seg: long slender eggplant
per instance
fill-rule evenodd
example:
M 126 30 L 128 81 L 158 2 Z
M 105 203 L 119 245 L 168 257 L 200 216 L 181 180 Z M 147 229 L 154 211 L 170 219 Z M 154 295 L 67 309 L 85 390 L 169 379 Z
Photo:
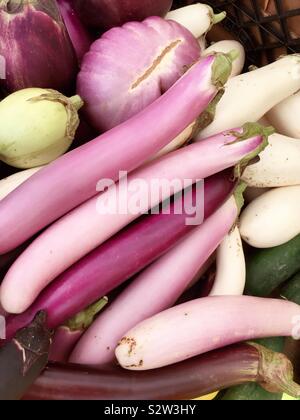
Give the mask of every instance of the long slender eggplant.
M 236 199 L 231 198 L 207 220 L 188 235 L 176 246 L 139 275 L 110 306 L 107 311 L 100 315 L 78 343 L 71 356 L 70 361 L 78 364 L 101 365 L 112 362 L 115 358 L 114 351 L 123 335 L 130 329 L 142 321 L 174 305 L 181 295 L 190 285 L 203 265 L 217 248 L 225 236 L 230 230 L 237 220 L 242 199 L 238 193 Z M 146 308 L 144 299 L 147 295 L 147 303 Z
M 235 167 L 235 175 L 239 176 L 241 170 L 266 146 L 269 129 L 256 124 L 247 124 L 242 128 L 229 132 L 225 132 L 201 142 L 183 148 L 146 165 L 136 171 L 126 179 L 116 185 L 109 180 L 109 187 L 104 193 L 102 180 L 98 185 L 99 195 L 86 202 L 51 226 L 38 237 L 24 252 L 13 265 L 5 277 L 2 285 L 0 298 L 3 306 L 7 312 L 17 314 L 21 313 L 28 309 L 43 290 L 57 277 L 110 238 L 150 209 L 186 188 L 199 181 L 228 168 Z M 153 181 L 159 186 L 153 188 Z
M 231 72 L 232 67 L 230 58 L 223 55 L 205 57 L 193 67 L 174 85 L 163 95 L 143 111 L 126 122 L 80 147 L 66 154 L 37 173 L 0 203 L 0 253 L 5 253 L 15 248 L 46 226 L 79 205 L 97 194 L 96 186 L 100 179 L 119 180 L 120 171 L 132 171 L 158 152 L 198 118 L 216 96 Z
M 299 395 L 300 386 L 293 382 L 293 369 L 291 364 L 285 356 L 279 353 L 275 353 L 257 344 L 247 343 L 236 345 L 212 352 L 166 368 L 145 372 L 133 372 L 125 371 L 118 367 L 99 370 L 71 365 L 50 365 L 37 380 L 28 392 L 25 399 L 32 400 L 184 400 L 206 395 L 217 390 L 244 383 L 257 382 L 270 391 L 275 392 L 285 392 L 291 395 Z
M 42 309 L 46 310 L 48 315 L 48 327 L 56 328 L 94 302 L 114 289 L 169 250 L 182 238 L 195 227 L 186 223 L 187 217 L 194 217 L 196 213 L 203 213 L 203 203 L 202 196 L 196 201 L 199 191 L 197 186 L 187 192 L 184 197 L 178 198 L 169 208 L 165 207 L 163 212 L 145 217 L 131 225 L 95 250 L 64 273 L 46 289 L 26 312 L 17 316 L 11 316 L 7 322 L 7 336 L 12 337 L 16 330 L 29 323 L 37 312 Z M 209 217 L 226 199 L 233 191 L 235 184 L 232 180 L 232 170 L 214 176 L 206 180 L 204 186 L 205 201 L 204 206 L 204 218 Z M 182 212 L 175 211 L 178 201 L 184 203 L 184 208 Z
M 212 290 L 210 292 L 210 296 L 241 295 L 244 293 L 246 278 L 246 265 L 242 242 L 238 227 L 236 226 L 227 236 L 222 243 L 217 251 L 216 264 L 217 267 L 216 274 Z
M 277 299 L 267 299 L 244 296 L 222 296 L 198 299 L 176 306 L 146 320 L 140 323 L 129 331 L 121 340 L 116 350 L 116 356 L 120 365 L 126 369 L 139 371 L 153 369 L 173 364 L 203 353 L 242 341 L 271 337 L 296 337 L 299 333 L 300 305 Z
M 0 400 L 16 400 L 20 399 L 46 366 L 48 361 L 48 354 L 51 342 L 51 333 L 46 327 L 46 313 L 40 312 L 36 317 L 32 324 L 22 330 L 18 331 L 14 339 L 5 346 L 0 349 Z

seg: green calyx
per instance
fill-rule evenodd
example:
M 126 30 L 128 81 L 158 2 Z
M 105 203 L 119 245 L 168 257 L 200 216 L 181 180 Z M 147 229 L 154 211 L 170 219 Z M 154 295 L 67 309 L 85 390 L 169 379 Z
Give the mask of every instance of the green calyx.
M 241 181 L 240 181 L 235 189 L 234 193 L 234 197 L 237 205 L 238 210 L 238 214 L 240 214 L 245 202 L 244 197 L 244 193 L 247 188 L 247 184 L 245 182 Z
M 259 383 L 263 388 L 270 392 L 277 393 L 281 393 L 283 392 L 291 396 L 296 398 L 300 397 L 300 386 L 293 381 L 294 373 L 292 364 L 284 354 L 274 352 L 256 343 L 250 342 L 250 345 L 256 348 L 260 356 L 260 362 L 258 375 Z
M 236 178 L 240 178 L 243 172 L 246 168 L 268 145 L 268 137 L 276 132 L 273 127 L 265 127 L 258 123 L 246 123 L 243 127 L 243 133 L 233 132 L 235 131 L 229 133 L 236 137 L 236 142 L 243 141 L 257 136 L 261 136 L 263 140 L 259 146 L 254 150 L 250 153 L 236 165 L 234 174 Z M 232 145 L 233 143 L 229 143 Z
M 214 53 L 215 59 L 212 68 L 212 82 L 218 89 L 223 88 L 230 76 L 232 71 L 232 63 L 236 60 L 239 55 L 239 51 L 233 50 L 227 54 L 219 53 Z
M 81 312 L 75 316 L 66 323 L 66 326 L 73 332 L 85 330 L 91 325 L 94 320 L 95 316 L 98 315 L 101 310 L 106 306 L 108 302 L 108 298 L 107 297 L 103 297 L 103 298 L 90 306 L 85 310 Z
M 224 89 L 221 89 L 216 96 L 208 106 L 202 113 L 197 120 L 196 129 L 197 134 L 201 131 L 208 127 L 214 120 L 217 106 L 221 99 L 224 94 Z
M 217 14 L 215 14 L 213 12 L 212 23 L 213 25 L 217 24 L 221 22 L 226 18 L 227 14 L 225 11 Z
M 208 31 L 215 25 L 221 22 L 226 18 L 227 15 L 228 14 L 224 11 L 220 13 L 215 14 L 213 8 L 207 5 L 209 17 L 210 17 L 211 24 L 209 29 Z
M 69 99 L 71 103 L 76 110 L 77 111 L 78 111 L 83 107 L 84 103 L 83 101 L 79 95 L 75 95 L 69 98 Z

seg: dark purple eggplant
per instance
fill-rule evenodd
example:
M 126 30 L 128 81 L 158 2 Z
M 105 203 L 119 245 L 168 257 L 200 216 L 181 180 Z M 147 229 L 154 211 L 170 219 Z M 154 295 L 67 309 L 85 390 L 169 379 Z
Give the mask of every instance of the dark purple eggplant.
M 150 16 L 154 16 L 155 15 L 164 17 L 170 9 L 172 4 L 172 0 L 74 0 L 74 4 L 78 12 L 81 19 L 89 26 L 96 29 L 104 31 L 116 26 L 119 26 L 129 21 L 140 21 Z
M 0 5 L 0 55 L 4 57 L 6 74 L 6 78 L 0 81 L 7 94 L 24 88 L 33 87 L 49 88 L 68 93 L 74 83 L 78 69 L 76 54 L 55 0 L 1 0 Z
M 40 312 L 29 326 L 17 332 L 13 340 L 0 349 L 0 400 L 19 400 L 40 374 L 47 364 L 49 351 L 51 342 L 51 333 L 46 327 L 46 313 Z
M 273 352 L 259 345 L 250 343 L 236 345 L 208 353 L 172 366 L 150 371 L 142 372 L 127 371 L 117 367 L 109 367 L 96 370 L 89 367 L 83 367 L 71 365 L 64 365 L 50 364 L 27 393 L 25 399 L 30 400 L 185 400 L 199 397 L 221 389 L 240 384 L 251 382 L 257 382 L 272 392 L 284 391 L 294 395 L 299 393 L 300 388 L 293 380 L 293 368 L 288 359 L 282 354 Z

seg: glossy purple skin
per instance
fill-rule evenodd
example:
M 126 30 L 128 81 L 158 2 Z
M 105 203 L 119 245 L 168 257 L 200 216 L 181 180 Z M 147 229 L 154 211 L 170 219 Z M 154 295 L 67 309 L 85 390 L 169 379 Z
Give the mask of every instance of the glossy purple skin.
M 105 295 L 144 268 L 171 248 L 186 234 L 195 226 L 186 225 L 186 218 L 189 211 L 195 204 L 195 188 L 185 195 L 184 213 L 180 214 L 172 213 L 147 216 L 134 223 L 106 242 L 75 264 L 44 290 L 33 306 L 23 314 L 10 317 L 7 322 L 7 338 L 11 338 L 16 331 L 29 323 L 40 309 L 46 310 L 48 316 L 47 321 L 49 328 L 56 328 L 101 297 Z M 226 199 L 231 193 L 235 184 L 232 181 L 232 171 L 228 170 L 209 178 L 205 182 L 205 208 L 204 217 L 208 218 Z M 201 208 L 204 203 L 200 203 Z
M 84 330 L 71 331 L 67 326 L 60 326 L 56 331 L 53 337 L 49 355 L 49 361 L 54 362 L 67 363 L 70 355 L 79 340 L 84 332 Z
M 32 400 L 148 400 L 189 400 L 221 389 L 225 389 L 235 385 L 252 382 L 264 382 L 266 374 L 260 369 L 262 362 L 262 355 L 252 344 L 240 344 L 233 346 L 214 351 L 180 363 L 160 369 L 143 372 L 126 371 L 118 366 L 104 367 L 98 370 L 93 368 L 73 365 L 49 365 L 28 392 L 25 399 Z M 272 364 L 270 361 L 265 368 L 267 372 L 271 370 Z
M 84 101 L 85 105 L 85 114 L 92 125 L 100 132 L 106 131 L 129 119 L 153 102 L 165 92 L 184 74 L 186 70 L 200 58 L 201 52 L 198 42 L 189 31 L 174 21 L 167 21 L 158 17 L 151 17 L 141 22 L 131 22 L 107 32 L 91 46 L 90 51 L 85 55 L 77 81 L 77 91 Z
M 88 52 L 93 40 L 91 36 L 80 20 L 72 4 L 72 0 L 56 0 L 59 8 L 69 35 L 77 56 L 78 61 L 81 62 L 84 55 Z
M 13 92 L 20 89 L 31 87 L 51 88 L 68 93 L 74 83 L 78 68 L 76 55 L 56 4 L 55 0 L 38 0 L 30 1 L 23 0 L 18 8 L 13 11 L 7 11 L 8 6 L 0 5 L 0 54 L 6 59 L 6 79 L 0 81 L 4 89 L 8 92 Z
M 172 7 L 172 0 L 74 0 L 74 4 L 84 22 L 86 22 L 88 25 L 97 29 L 106 30 L 123 24 L 130 21 L 140 21 L 150 16 L 159 16 L 164 17 Z

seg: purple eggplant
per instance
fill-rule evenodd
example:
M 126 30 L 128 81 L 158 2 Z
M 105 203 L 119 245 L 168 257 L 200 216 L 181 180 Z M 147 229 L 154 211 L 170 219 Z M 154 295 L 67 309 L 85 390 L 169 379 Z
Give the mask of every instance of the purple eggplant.
M 170 210 L 144 217 L 121 231 L 75 264 L 62 274 L 43 291 L 33 305 L 25 312 L 16 316 L 10 316 L 7 321 L 7 335 L 10 339 L 18 329 L 29 323 L 37 312 L 42 309 L 48 313 L 48 327 L 56 328 L 85 308 L 123 283 L 173 247 L 181 239 L 195 227 L 186 223 L 186 219 L 203 211 L 203 201 L 196 202 L 198 188 L 188 190 L 184 197 L 177 198 L 177 202 L 184 200 L 184 208 L 180 215 L 176 208 L 176 203 L 171 205 Z M 232 180 L 232 171 L 230 170 L 207 179 L 205 183 L 205 204 L 204 218 L 208 218 L 231 194 L 235 186 Z
M 22 0 L 16 1 L 2 0 L 0 4 L 0 56 L 4 57 L 6 78 L 0 81 L 5 91 L 10 93 L 24 88 L 33 87 L 50 88 L 67 93 L 73 84 L 78 70 L 77 58 L 69 36 L 55 0 Z
M 80 366 L 66 365 L 51 365 L 47 368 L 28 392 L 25 399 L 31 400 L 184 400 L 195 398 L 222 389 L 239 384 L 254 382 L 260 383 L 264 388 L 272 392 L 285 392 L 296 396 L 299 392 L 299 386 L 293 380 L 293 369 L 291 364 L 285 356 L 279 353 L 275 353 L 259 345 L 247 343 L 248 344 L 240 344 L 214 351 L 171 366 L 146 372 L 129 372 L 116 367 L 98 370 Z

